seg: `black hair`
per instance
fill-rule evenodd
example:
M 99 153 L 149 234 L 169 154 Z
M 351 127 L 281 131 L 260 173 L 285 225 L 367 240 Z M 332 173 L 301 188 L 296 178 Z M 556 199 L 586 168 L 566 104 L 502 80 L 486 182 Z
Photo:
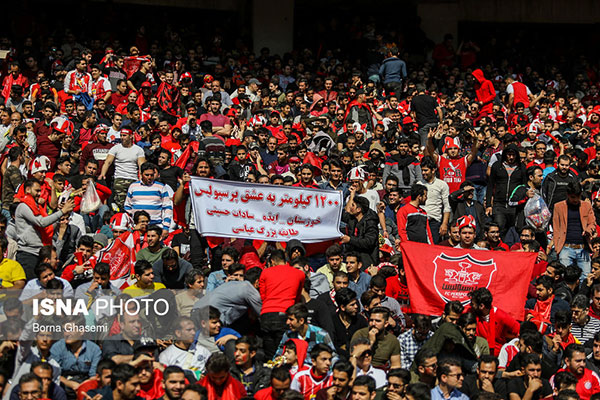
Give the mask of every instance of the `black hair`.
M 289 369 L 289 367 L 283 365 L 273 368 L 271 371 L 270 380 L 274 379 L 279 381 L 284 382 L 288 380 L 291 380 L 291 375 Z
M 449 375 L 451 372 L 451 368 L 452 366 L 456 366 L 461 367 L 461 365 L 459 361 L 455 359 L 451 358 L 447 358 L 437 363 L 439 364 L 436 372 L 438 380 L 440 380 L 442 375 Z
M 170 365 L 165 368 L 163 372 L 163 381 L 166 381 L 171 374 L 177 373 L 184 374 L 184 370 L 180 367 L 176 365 Z
M 286 315 L 289 316 L 294 316 L 297 320 L 304 319 L 304 322 L 307 323 L 309 314 L 306 305 L 299 303 L 298 303 L 289 307 L 286 311 Z
M 584 345 L 576 343 L 572 343 L 567 346 L 564 351 L 563 358 L 565 359 L 569 358 L 570 360 L 576 352 L 586 354 L 585 348 Z
M 490 354 L 484 354 L 482 355 L 481 355 L 478 361 L 478 367 L 479 367 L 484 363 L 488 364 L 489 363 L 494 363 L 497 369 L 499 362 L 498 358 Z
M 553 289 L 553 280 L 549 277 L 545 275 L 540 275 L 542 276 L 537 277 L 535 281 L 535 286 L 542 285 L 546 290 L 551 289 Z
M 145 260 L 137 260 L 134 266 L 134 273 L 139 276 L 143 275 L 144 272 L 148 270 L 153 268 L 152 265 L 149 261 Z
M 124 363 L 116 366 L 113 370 L 111 378 L 111 387 L 114 391 L 117 385 L 117 382 L 120 381 L 124 384 L 132 378 L 137 375 L 137 371 L 135 367 L 134 367 L 129 364 Z
M 258 279 L 259 279 L 262 272 L 262 269 L 259 267 L 254 267 L 247 270 L 244 275 L 244 279 L 254 285 Z
M 209 373 L 228 372 L 230 369 L 230 364 L 228 358 L 222 353 L 218 352 L 212 354 L 208 359 L 205 366 L 206 371 Z
M 352 289 L 346 288 L 342 288 L 336 292 L 335 297 L 335 301 L 338 306 L 346 306 L 357 298 L 357 294 Z
M 101 276 L 111 275 L 110 274 L 110 266 L 108 263 L 104 262 L 98 262 L 95 266 L 93 270 L 93 272 Z
M 457 301 L 450 301 L 445 304 L 444 309 L 444 313 L 445 315 L 449 315 L 451 313 L 459 314 L 459 315 L 463 313 L 464 307 L 461 302 Z
M 330 354 L 330 355 L 333 354 L 333 350 L 327 345 L 323 343 L 316 343 L 318 344 L 314 345 L 310 352 L 310 356 L 312 360 L 315 360 L 322 352 L 326 352 Z
M 469 296 L 473 302 L 484 305 L 487 308 L 491 308 L 493 299 L 491 292 L 486 288 L 481 287 L 469 293 Z
M 349 379 L 351 379 L 353 374 L 354 366 L 350 363 L 345 361 L 339 360 L 333 366 L 333 370 L 346 373 Z
M 416 183 L 411 186 L 411 199 L 415 199 L 419 196 L 423 196 L 427 191 L 427 187 L 421 184 Z
M 247 336 L 242 336 L 235 341 L 236 346 L 238 344 L 247 344 L 250 352 L 256 352 L 258 349 L 258 343 L 256 338 L 255 337 Z
M 387 374 L 387 376 L 388 382 L 390 377 L 396 377 L 400 379 L 405 385 L 410 383 L 411 379 L 411 372 L 403 368 L 395 368 L 390 370 Z
M 369 393 L 374 393 L 376 389 L 376 385 L 375 380 L 370 376 L 366 375 L 362 375 L 355 378 L 352 387 L 359 386 L 366 386 Z
M 406 387 L 406 394 L 411 396 L 415 400 L 431 400 L 431 389 L 424 383 L 419 382 L 410 384 Z
M 80 238 L 77 244 L 78 248 L 80 246 L 84 246 L 89 248 L 93 248 L 94 242 L 93 238 L 91 236 L 85 235 Z
M 571 310 L 560 310 L 555 313 L 554 324 L 555 327 L 567 327 L 571 325 L 572 321 L 572 314 Z

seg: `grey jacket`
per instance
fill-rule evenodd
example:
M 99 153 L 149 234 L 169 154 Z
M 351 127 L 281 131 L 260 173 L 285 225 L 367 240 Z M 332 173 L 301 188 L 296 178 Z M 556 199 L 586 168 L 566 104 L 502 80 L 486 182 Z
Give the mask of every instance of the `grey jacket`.
M 230 281 L 221 285 L 212 291 L 208 293 L 194 304 L 193 309 L 202 309 L 210 305 L 218 309 L 221 313 L 221 320 L 225 326 L 229 326 L 247 312 L 250 307 L 257 315 L 261 315 L 262 301 L 259 293 L 249 281 Z
M 46 227 L 58 221 L 63 214 L 61 210 L 58 211 L 46 217 L 39 216 L 35 216 L 30 208 L 26 204 L 22 203 L 17 208 L 15 214 L 15 222 L 17 238 L 17 242 L 20 251 L 26 252 L 37 256 L 42 246 L 43 246 L 41 236 L 34 227 Z

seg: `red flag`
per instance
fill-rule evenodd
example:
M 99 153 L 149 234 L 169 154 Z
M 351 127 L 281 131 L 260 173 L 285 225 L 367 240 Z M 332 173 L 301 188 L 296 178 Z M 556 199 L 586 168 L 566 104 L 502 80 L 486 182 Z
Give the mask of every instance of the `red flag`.
M 126 232 L 114 239 L 112 243 L 105 248 L 97 252 L 90 260 L 94 265 L 98 262 L 104 262 L 110 265 L 110 279 L 112 284 L 120 288 L 128 286 L 128 278 L 132 275 L 135 262 L 136 262 L 135 253 L 135 244 L 132 232 Z
M 140 66 L 143 61 L 149 60 L 149 56 L 145 57 L 137 56 L 128 56 L 124 58 L 124 62 L 123 69 L 125 70 L 128 79 L 136 72 L 139 70 Z
M 192 141 L 194 142 L 190 142 L 186 148 L 182 153 L 177 160 L 174 165 L 180 167 L 181 169 L 185 169 L 190 157 L 194 154 L 198 152 L 199 146 L 199 142 L 197 141 Z
M 518 320 L 523 320 L 526 296 L 537 253 L 523 252 L 508 252 L 481 250 L 467 250 L 441 246 L 435 246 L 414 242 L 402 242 L 401 247 L 408 286 L 411 309 L 415 312 L 430 315 L 441 315 L 446 302 L 456 300 L 466 305 L 470 303 L 469 292 L 482 287 L 488 288 L 493 296 L 495 306 L 505 311 Z

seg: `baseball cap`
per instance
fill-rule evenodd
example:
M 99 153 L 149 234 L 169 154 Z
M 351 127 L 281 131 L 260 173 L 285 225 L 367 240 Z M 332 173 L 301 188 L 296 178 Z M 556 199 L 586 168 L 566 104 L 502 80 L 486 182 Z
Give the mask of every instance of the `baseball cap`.
M 141 88 L 151 88 L 151 83 L 147 81 L 146 81 L 141 84 Z
M 296 156 L 293 156 L 289 158 L 289 162 L 292 163 L 292 162 L 295 163 L 299 163 L 301 162 L 300 158 Z
M 252 83 L 259 85 L 257 86 L 261 86 L 261 82 L 257 79 L 255 78 L 253 78 L 249 80 L 249 84 L 253 84 Z

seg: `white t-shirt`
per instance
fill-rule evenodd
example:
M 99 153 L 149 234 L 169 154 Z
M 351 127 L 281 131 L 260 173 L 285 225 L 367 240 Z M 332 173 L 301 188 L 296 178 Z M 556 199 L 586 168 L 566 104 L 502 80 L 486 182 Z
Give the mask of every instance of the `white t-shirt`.
M 511 82 L 511 84 L 507 86 L 506 91 L 509 94 L 513 94 L 514 92 L 513 84 Z M 531 95 L 531 91 L 530 90 L 526 85 L 527 95 Z
M 144 152 L 142 148 L 136 145 L 132 145 L 131 147 L 127 148 L 121 144 L 117 144 L 110 149 L 108 154 L 114 156 L 115 173 L 114 177 L 123 179 L 136 180 L 138 179 L 138 159 L 144 157 Z
M 120 130 L 116 130 L 111 126 L 108 132 L 107 136 L 107 140 L 111 143 L 118 143 L 121 141 L 120 134 Z
M 196 345 L 196 350 L 186 351 L 173 345 L 171 345 L 159 354 L 159 362 L 168 366 L 175 365 L 188 370 L 197 370 L 204 371 L 205 363 L 212 353 L 202 346 Z

